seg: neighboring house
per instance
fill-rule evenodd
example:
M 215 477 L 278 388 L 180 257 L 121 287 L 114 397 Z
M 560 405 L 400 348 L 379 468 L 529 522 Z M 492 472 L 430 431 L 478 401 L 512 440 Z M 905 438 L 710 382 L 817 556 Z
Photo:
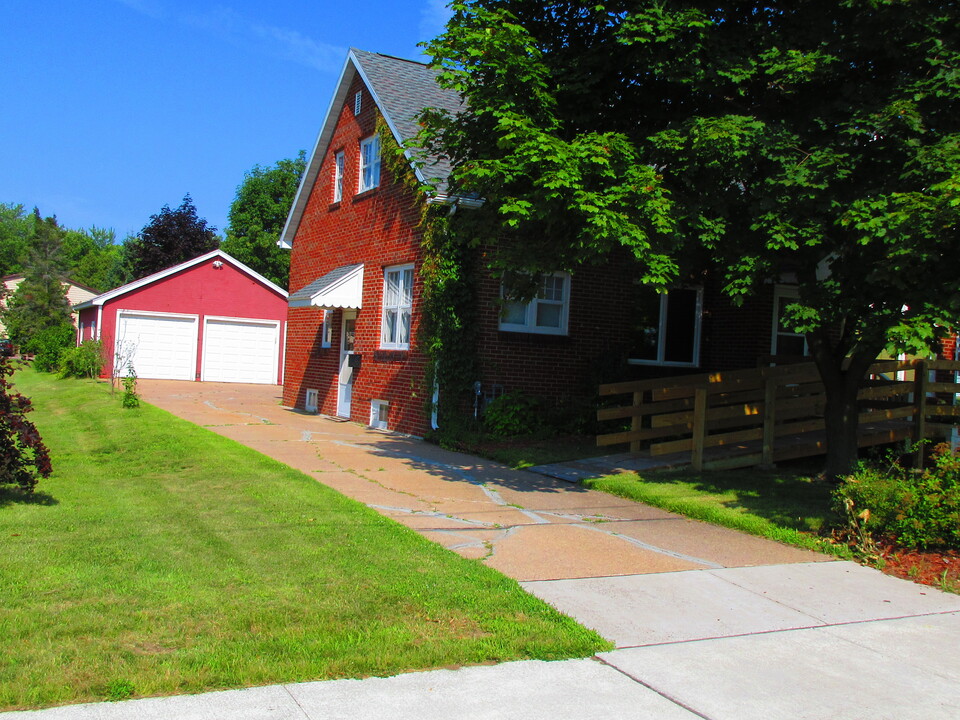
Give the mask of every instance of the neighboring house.
M 288 337 L 283 402 L 287 406 L 338 416 L 416 435 L 425 435 L 433 421 L 427 405 L 433 389 L 426 387 L 427 355 L 417 346 L 422 285 L 418 274 L 423 260 L 417 211 L 410 195 L 379 160 L 378 113 L 399 145 L 412 138 L 418 130 L 417 115 L 425 106 L 458 110 L 460 97 L 437 86 L 435 71 L 420 63 L 354 49 L 350 51 L 281 239 L 281 246 L 291 249 Z M 480 278 L 477 295 L 479 387 L 484 399 L 515 390 L 563 401 L 573 396 L 591 398 L 600 382 L 714 369 L 753 366 L 772 355 L 805 355 L 804 339 L 779 327 L 777 318 L 796 291 L 789 285 L 770 285 L 745 307 L 735 308 L 721 296 L 718 284 L 706 277 L 660 296 L 637 285 L 635 265 L 625 256 L 603 265 L 543 276 L 540 295 L 529 303 L 504 302 L 500 283 L 488 274 Z M 456 203 L 467 213 L 477 200 L 445 197 L 440 190 L 430 201 Z M 430 179 L 445 179 L 443 164 L 429 167 Z M 421 183 L 426 179 L 421 168 L 414 168 Z
M 102 376 L 110 377 L 114 363 L 120 365 L 117 375 L 126 375 L 128 363 L 140 378 L 149 378 L 275 384 L 282 382 L 287 292 L 221 250 L 214 250 L 203 255 L 99 295 L 77 305 L 80 317 L 79 340 L 100 339 L 104 345 L 105 365 Z
M 95 290 L 76 283 L 68 279 L 64 279 L 63 283 L 68 303 L 72 306 L 90 299 L 97 295 Z M 25 276 L 22 274 L 11 274 L 0 279 L 6 292 L 0 299 L 0 308 L 4 308 L 4 297 L 8 297 L 14 293 Z M 0 318 L 0 337 L 6 337 L 5 328 Z M 74 311 L 71 316 L 75 326 L 78 321 L 78 314 Z

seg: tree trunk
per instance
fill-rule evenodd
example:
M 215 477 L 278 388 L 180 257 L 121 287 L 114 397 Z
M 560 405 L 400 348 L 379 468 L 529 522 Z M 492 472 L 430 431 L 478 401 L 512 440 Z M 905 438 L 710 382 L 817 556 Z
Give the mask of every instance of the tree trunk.
M 843 332 L 833 336 L 825 328 L 808 336 L 813 356 L 825 389 L 825 401 L 824 416 L 826 432 L 826 458 L 823 476 L 830 480 L 838 480 L 851 473 L 855 467 L 858 459 L 858 414 L 857 398 L 860 385 L 869 367 L 874 361 L 882 346 L 879 342 L 871 344 L 860 343 L 855 348 Z
M 821 373 L 826 393 L 824 416 L 826 431 L 826 458 L 824 470 L 825 477 L 830 480 L 840 479 L 853 471 L 858 459 L 858 418 L 857 395 L 860 381 L 865 373 L 852 370 L 838 370 L 834 373 Z

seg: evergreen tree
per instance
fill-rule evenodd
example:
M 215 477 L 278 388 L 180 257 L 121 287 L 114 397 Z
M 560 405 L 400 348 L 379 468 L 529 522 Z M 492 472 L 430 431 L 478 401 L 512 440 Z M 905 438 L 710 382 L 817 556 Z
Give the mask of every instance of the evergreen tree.
M 35 208 L 33 218 L 33 239 L 24 273 L 24 278 L 10 297 L 6 301 L 6 307 L 3 312 L 3 321 L 11 340 L 25 351 L 32 352 L 32 342 L 42 331 L 72 325 L 70 310 L 63 278 L 65 264 L 62 252 L 62 234 L 55 217 L 41 218 L 39 211 Z

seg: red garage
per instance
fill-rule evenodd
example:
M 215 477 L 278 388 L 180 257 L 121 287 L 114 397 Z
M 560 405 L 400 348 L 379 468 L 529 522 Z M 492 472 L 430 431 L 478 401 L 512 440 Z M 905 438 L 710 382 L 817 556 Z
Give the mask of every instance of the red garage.
M 103 342 L 106 359 L 103 375 L 110 376 L 115 361 L 124 367 L 131 363 L 138 377 L 149 378 L 272 384 L 281 384 L 287 307 L 287 292 L 221 250 L 214 251 L 112 290 L 77 305 L 80 341 L 95 338 Z M 122 366 L 118 374 L 126 375 Z

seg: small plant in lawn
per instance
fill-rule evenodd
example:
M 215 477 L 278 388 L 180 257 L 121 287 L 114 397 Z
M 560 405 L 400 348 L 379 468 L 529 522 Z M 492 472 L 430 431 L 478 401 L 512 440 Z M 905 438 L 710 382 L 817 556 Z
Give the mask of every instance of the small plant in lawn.
M 106 688 L 105 696 L 108 701 L 120 701 L 128 699 L 132 697 L 135 691 L 133 684 L 127 680 L 120 679 L 116 679 L 109 682 Z
M 14 391 L 9 379 L 14 371 L 11 359 L 0 355 L 0 485 L 13 485 L 28 493 L 34 490 L 39 477 L 47 477 L 53 472 L 48 450 L 42 441 L 40 434 L 35 425 L 24 417 L 33 408 L 30 399 Z
M 61 378 L 73 377 L 78 378 L 94 378 L 99 375 L 103 366 L 102 344 L 100 341 L 86 340 L 80 346 L 66 349 L 61 355 L 59 366 L 59 374 Z
M 122 407 L 126 409 L 131 409 L 139 407 L 139 396 L 137 390 L 137 375 L 131 361 L 127 367 L 127 375 L 121 379 L 124 390 L 122 398 Z

